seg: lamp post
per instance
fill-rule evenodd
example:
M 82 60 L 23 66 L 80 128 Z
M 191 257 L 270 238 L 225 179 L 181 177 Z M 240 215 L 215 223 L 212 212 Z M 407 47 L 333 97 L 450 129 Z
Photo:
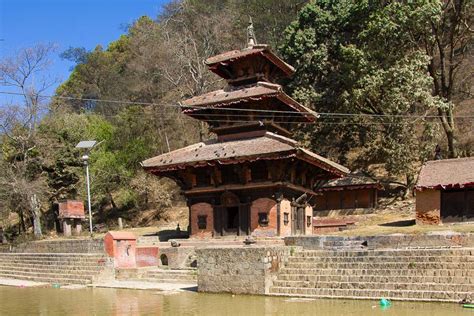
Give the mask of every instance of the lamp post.
M 92 236 L 93 231 L 92 224 L 91 203 L 90 190 L 90 184 L 89 167 L 89 163 L 88 161 L 89 157 L 88 155 L 84 155 L 83 154 L 82 159 L 84 162 L 85 167 L 86 171 L 86 181 L 87 191 L 88 207 L 89 219 L 90 233 Z
M 87 195 L 88 205 L 89 221 L 90 231 L 91 237 L 93 233 L 92 220 L 91 203 L 90 186 L 89 165 L 89 158 L 88 154 L 82 156 L 82 158 L 86 171 L 86 179 Z M 87 149 L 87 154 L 95 146 L 97 142 L 93 140 L 91 141 L 80 141 L 76 146 L 76 148 L 83 149 Z

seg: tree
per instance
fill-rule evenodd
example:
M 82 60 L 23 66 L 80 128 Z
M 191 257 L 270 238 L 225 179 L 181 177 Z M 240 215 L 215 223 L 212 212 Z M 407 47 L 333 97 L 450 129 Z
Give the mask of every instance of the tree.
M 429 25 L 433 11 L 429 2 L 402 4 L 395 2 L 386 4 L 367 1 L 346 1 L 330 2 L 321 0 L 311 2 L 301 10 L 296 21 L 287 29 L 285 42 L 280 51 L 290 63 L 296 66 L 297 72 L 290 84 L 291 93 L 298 100 L 317 111 L 325 113 L 349 113 L 353 116 L 323 115 L 315 126 L 307 126 L 300 138 L 307 141 L 310 146 L 334 157 L 338 154 L 339 161 L 364 168 L 376 163 L 383 163 L 389 174 L 396 176 L 405 175 L 407 188 L 413 185 L 414 164 L 422 159 L 431 144 L 432 128 L 430 120 L 423 118 L 433 109 L 443 108 L 448 105 L 438 97 L 431 95 L 432 78 L 426 73 L 430 58 L 407 43 L 409 39 L 404 32 L 409 26 L 397 24 L 394 31 L 387 17 L 394 11 L 421 29 Z M 357 158 L 349 162 L 348 153 L 357 153 Z M 417 140 L 423 136 L 428 140 L 423 144 Z
M 452 158 L 457 156 L 456 139 L 456 127 L 454 115 L 454 104 L 467 97 L 472 98 L 468 91 L 474 78 L 469 58 L 472 58 L 474 35 L 474 0 L 456 0 L 454 1 L 415 1 L 407 3 L 401 2 L 394 2 L 378 13 L 376 23 L 381 32 L 374 35 L 382 35 L 381 43 L 385 38 L 394 49 L 398 43 L 407 48 L 418 49 L 424 52 L 430 59 L 427 68 L 432 79 L 433 94 L 444 100 L 445 106 L 438 107 L 436 111 L 446 136 L 448 151 L 448 156 Z M 390 36 L 397 34 L 398 40 L 396 44 Z
M 12 89 L 21 96 L 21 101 L 3 107 L 0 124 L 2 131 L 2 154 L 3 164 L 0 187 L 2 197 L 7 201 L 7 205 L 12 211 L 17 212 L 20 218 L 20 229 L 26 230 L 25 217 L 33 217 L 34 232 L 37 237 L 41 237 L 41 204 L 40 200 L 44 193 L 44 187 L 41 176 L 42 171 L 37 149 L 37 129 L 41 116 L 45 109 L 41 94 L 45 91 L 54 83 L 46 78 L 43 74 L 51 63 L 49 57 L 54 49 L 54 45 L 39 45 L 21 50 L 14 58 L 6 58 L 0 61 L 0 85 Z

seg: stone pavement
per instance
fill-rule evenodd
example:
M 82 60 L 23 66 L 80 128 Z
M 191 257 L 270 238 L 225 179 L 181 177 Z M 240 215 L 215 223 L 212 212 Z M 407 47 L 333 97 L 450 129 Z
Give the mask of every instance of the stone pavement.
M 49 287 L 50 285 L 49 283 L 39 282 L 30 281 L 26 280 L 21 280 L 4 278 L 0 278 L 0 285 L 7 286 L 26 287 Z
M 155 282 L 133 281 L 125 281 L 113 280 L 111 281 L 106 281 L 89 285 L 90 287 L 113 288 L 125 289 L 148 290 L 156 290 L 166 292 L 194 291 L 197 291 L 197 283 L 169 283 Z

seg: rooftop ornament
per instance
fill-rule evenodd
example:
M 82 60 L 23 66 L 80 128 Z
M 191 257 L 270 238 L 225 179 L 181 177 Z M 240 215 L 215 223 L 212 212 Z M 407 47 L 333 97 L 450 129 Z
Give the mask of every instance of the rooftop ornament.
M 252 18 L 253 17 L 249 16 L 249 24 L 247 28 L 247 44 L 248 48 L 252 48 L 253 46 L 257 45 L 257 42 L 255 34 L 254 29 Z

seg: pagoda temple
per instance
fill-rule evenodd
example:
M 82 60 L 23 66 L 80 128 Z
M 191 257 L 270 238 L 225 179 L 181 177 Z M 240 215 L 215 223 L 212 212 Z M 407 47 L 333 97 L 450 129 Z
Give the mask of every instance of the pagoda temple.
M 217 135 L 216 139 L 199 143 L 145 160 L 142 165 L 147 172 L 175 180 L 184 192 L 189 208 L 189 232 L 191 237 L 215 237 L 231 235 L 274 236 L 303 235 L 312 233 L 313 203 L 318 189 L 329 180 L 342 177 L 350 173 L 347 168 L 298 146 L 297 142 L 291 138 L 291 129 L 297 127 L 299 123 L 311 123 L 317 119 L 316 113 L 305 107 L 287 95 L 277 81 L 293 74 L 295 69 L 274 54 L 267 45 L 257 45 L 255 39 L 251 37 L 247 48 L 227 52 L 207 59 L 206 63 L 210 70 L 227 81 L 226 88 L 191 98 L 183 102 L 184 114 L 207 123 L 211 132 Z

